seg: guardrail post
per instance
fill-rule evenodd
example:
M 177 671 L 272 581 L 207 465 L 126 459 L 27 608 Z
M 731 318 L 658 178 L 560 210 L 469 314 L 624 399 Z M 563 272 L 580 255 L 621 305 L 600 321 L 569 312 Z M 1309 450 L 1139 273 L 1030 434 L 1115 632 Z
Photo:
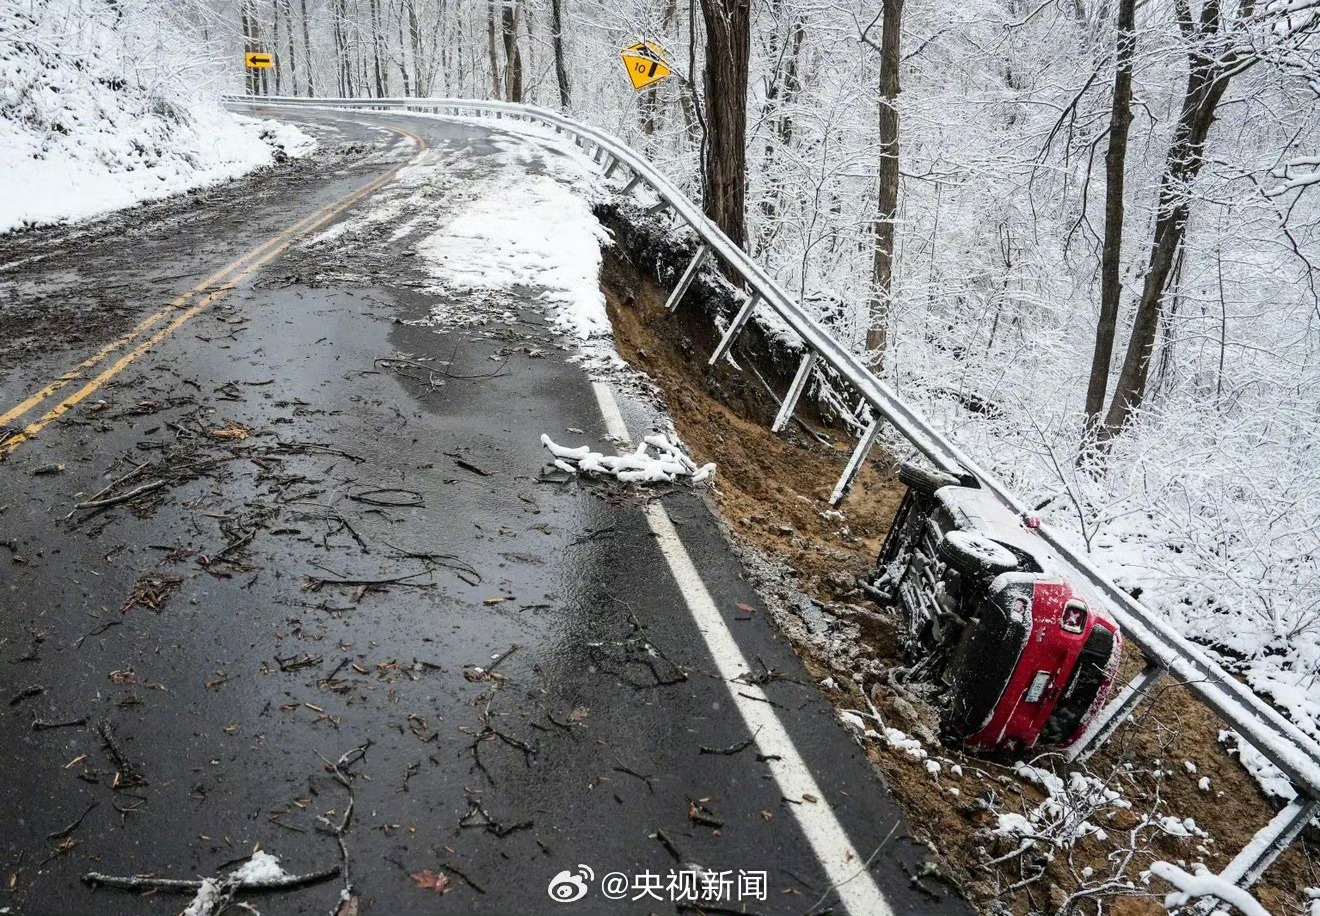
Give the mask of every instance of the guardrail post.
M 1320 810 L 1320 802 L 1299 793 L 1297 798 L 1279 812 L 1268 824 L 1255 834 L 1253 838 L 1225 868 L 1220 874 L 1220 878 L 1248 889 L 1264 874 L 1278 857 L 1295 839 Z
M 604 178 L 607 180 L 612 177 L 619 164 L 619 160 L 611 154 L 609 157 L 609 163 L 604 172 Z
M 666 303 L 666 309 L 670 314 L 676 311 L 680 301 L 687 291 L 710 252 L 710 247 L 704 244 L 700 246 Z
M 854 450 L 842 475 L 835 487 L 829 501 L 831 505 L 837 505 L 844 497 L 850 489 L 878 435 L 881 421 L 878 417 L 870 423 Z
M 761 298 L 759 293 L 754 292 L 735 316 L 710 358 L 708 365 L 713 366 L 728 353 L 736 339 L 743 329 Z
M 625 196 L 629 194 L 643 181 L 643 177 L 639 173 L 634 173 L 632 177 L 627 184 L 621 193 Z
M 1066 751 L 1066 758 L 1071 762 L 1085 761 L 1102 745 L 1107 742 L 1114 733 L 1127 719 L 1140 703 L 1144 701 L 1157 682 L 1165 675 L 1166 669 L 1158 662 L 1148 661 L 1145 668 L 1128 683 L 1097 715 L 1083 736 Z
M 804 390 L 807 382 L 819 358 L 819 354 L 813 350 L 809 350 L 801 362 L 793 380 L 782 402 L 778 413 L 771 428 L 772 433 L 777 433 L 783 430 L 792 418 L 796 404 Z

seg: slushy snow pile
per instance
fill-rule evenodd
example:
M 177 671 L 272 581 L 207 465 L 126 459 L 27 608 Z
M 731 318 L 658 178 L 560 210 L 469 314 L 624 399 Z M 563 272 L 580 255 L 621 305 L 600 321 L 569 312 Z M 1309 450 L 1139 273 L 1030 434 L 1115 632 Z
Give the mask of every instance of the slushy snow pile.
M 169 19 L 169 12 L 142 0 L 0 0 L 0 186 L 0 232 L 28 226 L 93 217 L 117 209 L 233 178 L 289 155 L 302 155 L 315 144 L 293 126 L 239 117 L 221 108 L 218 87 L 205 88 L 214 73 L 214 53 Z
M 528 169 L 529 143 L 507 143 L 506 156 L 498 165 L 501 174 L 481 185 L 480 193 L 465 205 L 449 224 L 422 241 L 416 250 L 429 262 L 443 292 L 510 293 L 530 289 L 551 307 L 555 328 L 579 341 L 609 336 L 611 329 L 600 284 L 601 247 L 610 237 L 592 213 L 586 178 L 570 159 L 544 156 L 536 163 L 546 170 L 542 175 Z
M 230 879 L 247 884 L 257 884 L 280 880 L 288 876 L 278 863 L 278 857 L 262 851 L 256 851 L 249 860 L 231 874 Z
M 623 482 L 646 483 L 671 482 L 680 479 L 687 479 L 694 483 L 704 481 L 714 474 L 716 467 L 713 462 L 698 466 L 664 435 L 649 435 L 632 453 L 616 456 L 608 456 L 584 446 L 569 448 L 556 444 L 547 434 L 542 434 L 541 442 L 552 454 L 555 467 L 572 474 L 585 473 L 603 476 L 612 476 Z M 650 448 L 656 450 L 655 456 L 649 453 Z
M 223 881 L 212 878 L 204 879 L 195 896 L 182 912 L 181 916 L 211 916 L 224 893 L 226 887 L 258 886 L 280 881 L 289 876 L 278 863 L 278 857 L 262 851 L 257 851 L 241 866 L 233 871 Z

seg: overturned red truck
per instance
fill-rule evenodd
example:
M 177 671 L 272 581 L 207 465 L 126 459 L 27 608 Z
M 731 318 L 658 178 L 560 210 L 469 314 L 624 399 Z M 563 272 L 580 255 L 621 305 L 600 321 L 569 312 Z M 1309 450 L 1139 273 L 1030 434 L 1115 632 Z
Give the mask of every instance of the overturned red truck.
M 1121 657 L 1122 636 L 1118 625 L 1035 530 L 1038 520 L 1018 516 L 973 482 L 905 463 L 898 476 L 909 488 L 880 556 L 874 594 L 900 611 L 906 623 L 906 642 L 917 672 L 935 685 L 944 739 L 976 752 L 1013 754 L 1034 748 L 1065 748 L 1079 740 L 1110 694 Z

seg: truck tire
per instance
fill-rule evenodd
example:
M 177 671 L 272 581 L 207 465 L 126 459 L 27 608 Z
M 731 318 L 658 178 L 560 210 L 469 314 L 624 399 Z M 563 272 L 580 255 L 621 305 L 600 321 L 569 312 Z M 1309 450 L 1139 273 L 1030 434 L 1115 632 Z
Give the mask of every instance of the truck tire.
M 947 532 L 936 548 L 941 559 L 963 574 L 975 579 L 992 579 L 1004 572 L 1009 572 L 1019 567 L 1018 559 L 1010 550 L 979 533 L 957 530 Z

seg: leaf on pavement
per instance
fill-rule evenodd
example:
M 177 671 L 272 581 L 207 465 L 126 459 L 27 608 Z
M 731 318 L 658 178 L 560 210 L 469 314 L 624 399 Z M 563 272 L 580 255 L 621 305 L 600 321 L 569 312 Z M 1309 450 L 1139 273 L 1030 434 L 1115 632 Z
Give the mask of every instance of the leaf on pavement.
M 248 438 L 251 434 L 250 430 L 236 423 L 232 423 L 225 427 L 216 429 L 212 431 L 212 436 L 217 439 L 228 441 L 242 441 Z
M 437 893 L 444 894 L 450 890 L 450 879 L 446 876 L 428 869 L 411 875 L 411 877 L 419 888 L 433 891 Z

